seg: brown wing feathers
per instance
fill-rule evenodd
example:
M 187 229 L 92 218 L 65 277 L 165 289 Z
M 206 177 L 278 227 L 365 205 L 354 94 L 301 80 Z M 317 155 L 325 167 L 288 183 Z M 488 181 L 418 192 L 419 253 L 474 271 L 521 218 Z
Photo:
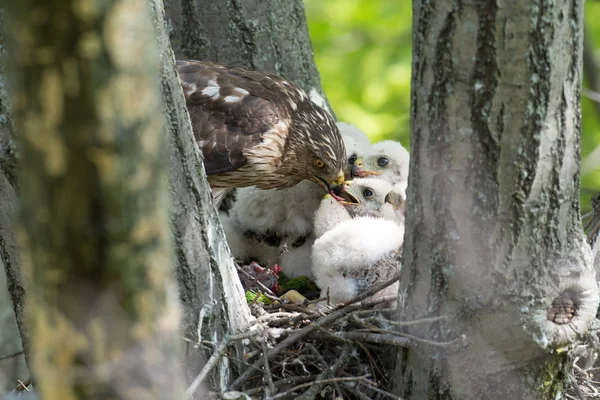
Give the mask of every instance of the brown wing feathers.
M 241 151 L 260 143 L 261 135 L 283 118 L 289 118 L 284 105 L 277 99 L 277 95 L 271 88 L 278 83 L 262 74 L 254 74 L 250 71 L 241 71 L 207 63 L 176 61 L 196 139 L 203 153 L 206 172 L 209 176 L 234 170 L 247 164 Z

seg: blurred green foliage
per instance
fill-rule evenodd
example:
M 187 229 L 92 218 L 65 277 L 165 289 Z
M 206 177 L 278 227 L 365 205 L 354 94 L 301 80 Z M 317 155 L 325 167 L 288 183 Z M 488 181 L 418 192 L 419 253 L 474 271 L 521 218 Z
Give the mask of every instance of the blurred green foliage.
M 406 148 L 410 147 L 410 105 L 412 2 L 407 0 L 304 0 L 309 27 L 315 53 L 315 59 L 321 75 L 322 84 L 338 119 L 355 125 L 369 134 L 372 140 L 392 139 L 399 140 Z M 582 146 L 582 158 L 588 156 L 600 143 L 600 111 L 589 98 L 582 98 L 583 127 Z M 588 38 L 594 47 L 596 59 L 600 65 L 600 1 L 585 1 L 585 15 Z M 581 185 L 582 213 L 590 210 L 589 201 L 593 193 L 600 190 L 600 169 L 582 173 Z

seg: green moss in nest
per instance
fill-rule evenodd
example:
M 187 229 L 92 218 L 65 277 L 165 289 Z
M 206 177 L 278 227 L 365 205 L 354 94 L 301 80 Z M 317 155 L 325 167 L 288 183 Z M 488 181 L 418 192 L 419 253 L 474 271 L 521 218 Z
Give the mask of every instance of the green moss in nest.
M 253 302 L 257 294 L 257 292 L 250 290 L 245 291 L 245 296 L 248 303 L 249 303 Z M 272 301 L 263 294 L 261 293 L 257 301 L 261 302 L 264 304 L 272 304 Z
M 302 294 L 314 291 L 319 291 L 318 286 L 307 277 L 305 276 L 301 276 L 289 279 L 283 272 L 280 272 L 278 281 L 279 285 L 279 292 L 284 293 L 289 290 L 295 290 Z

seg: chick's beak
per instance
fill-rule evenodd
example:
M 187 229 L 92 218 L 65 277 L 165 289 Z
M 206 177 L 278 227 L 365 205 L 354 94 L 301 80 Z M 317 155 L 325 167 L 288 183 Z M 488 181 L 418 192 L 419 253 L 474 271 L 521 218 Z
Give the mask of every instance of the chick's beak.
M 368 170 L 364 170 L 363 167 L 363 161 L 361 157 L 358 157 L 352 166 L 350 176 L 351 174 L 351 178 L 355 178 L 356 177 L 361 178 L 369 176 L 374 176 L 382 174 L 380 173 L 382 172 Z
M 384 201 L 386 202 L 384 203 L 388 203 L 392 206 L 395 211 L 398 209 L 398 206 L 395 205 L 392 199 L 391 192 L 387 194 Z

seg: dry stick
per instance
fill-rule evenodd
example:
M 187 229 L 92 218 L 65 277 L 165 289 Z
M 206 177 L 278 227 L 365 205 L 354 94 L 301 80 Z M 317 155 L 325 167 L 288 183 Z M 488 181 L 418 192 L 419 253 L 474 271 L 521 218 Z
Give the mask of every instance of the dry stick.
M 279 297 L 277 297 L 275 293 L 274 293 L 267 287 L 255 277 L 245 271 L 236 263 L 236 269 L 247 277 L 255 282 L 265 291 L 264 295 L 268 298 L 272 300 L 275 300 L 280 301 Z
M 449 347 L 459 342 L 466 342 L 466 335 L 461 335 L 450 341 L 444 342 L 438 342 L 430 340 L 417 337 L 401 332 L 382 329 L 370 329 L 381 334 L 397 336 L 409 339 L 414 341 L 414 342 L 437 347 Z
M 357 388 L 350 385 L 346 383 L 342 383 L 342 385 L 352 391 L 352 393 L 358 396 L 360 400 L 372 400 L 371 398 L 357 389 Z
M 337 382 L 362 381 L 369 381 L 365 379 L 371 375 L 365 375 L 358 377 L 345 377 L 325 379 L 311 382 L 304 384 L 299 385 L 287 391 L 272 397 L 271 397 L 266 400 L 275 400 L 283 398 L 290 395 L 296 391 L 306 387 L 309 387 L 313 385 L 319 385 Z
M 274 388 L 273 380 L 270 369 L 269 364 L 269 360 L 267 356 L 267 350 L 268 352 L 266 340 L 264 337 L 261 343 L 263 353 L 264 367 L 266 377 L 269 390 L 265 393 L 267 397 L 272 395 L 275 391 L 275 386 Z
M 383 318 L 376 317 L 372 317 L 367 320 L 370 320 L 388 323 L 392 325 L 399 326 L 410 326 L 419 324 L 424 323 L 430 323 L 435 322 L 449 318 L 450 317 L 446 315 L 442 315 L 444 316 L 430 317 L 415 320 L 405 321 L 396 321 Z
M 573 374 L 569 374 L 569 375 L 571 382 L 572 385 L 576 393 L 580 400 L 584 400 L 587 398 L 586 397 L 579 386 Z
M 414 347 L 415 341 L 411 339 L 397 336 L 389 334 L 383 334 L 363 332 L 331 332 L 332 335 L 348 340 L 390 345 L 401 347 Z
M 188 388 L 185 393 L 188 395 L 192 395 L 208 374 L 212 369 L 219 361 L 223 355 L 228 345 L 231 341 L 242 340 L 256 335 L 260 332 L 256 331 L 248 332 L 236 335 L 225 335 L 220 345 L 217 347 L 212 355 L 200 372 L 199 374 Z
M 319 384 L 315 383 L 320 381 L 334 377 L 343 367 L 349 357 L 350 351 L 349 346 L 345 345 L 343 349 L 342 353 L 333 366 L 329 367 L 318 375 L 310 388 L 304 393 L 300 396 L 295 399 L 298 400 L 305 400 L 314 399 L 317 394 L 321 391 L 323 384 Z M 339 387 L 337 381 L 333 383 L 337 387 L 341 395 L 341 390 Z
M 386 391 L 378 388 L 373 385 L 369 384 L 365 384 L 364 382 L 359 382 L 359 384 L 361 384 L 376 392 L 377 392 L 387 397 L 391 398 L 395 400 L 403 400 L 401 397 Z
M 303 328 L 293 335 L 287 338 L 271 349 L 268 354 L 269 359 L 280 353 L 280 352 L 303 338 L 318 328 L 334 322 L 341 317 L 349 313 L 366 306 L 361 301 L 369 297 L 399 280 L 400 274 L 398 273 L 393 278 L 386 282 L 375 285 L 368 290 L 358 296 L 353 300 L 347 303 L 334 308 L 334 311 L 327 315 L 320 318 L 309 325 Z M 248 369 L 237 378 L 230 386 L 229 390 L 235 390 L 243 382 L 247 381 L 253 371 Z M 377 304 L 389 300 L 387 297 L 382 299 L 366 302 L 366 304 Z
M 0 361 L 1 361 L 12 358 L 17 357 L 25 353 L 24 352 L 22 349 L 21 351 L 10 354 L 0 357 Z

